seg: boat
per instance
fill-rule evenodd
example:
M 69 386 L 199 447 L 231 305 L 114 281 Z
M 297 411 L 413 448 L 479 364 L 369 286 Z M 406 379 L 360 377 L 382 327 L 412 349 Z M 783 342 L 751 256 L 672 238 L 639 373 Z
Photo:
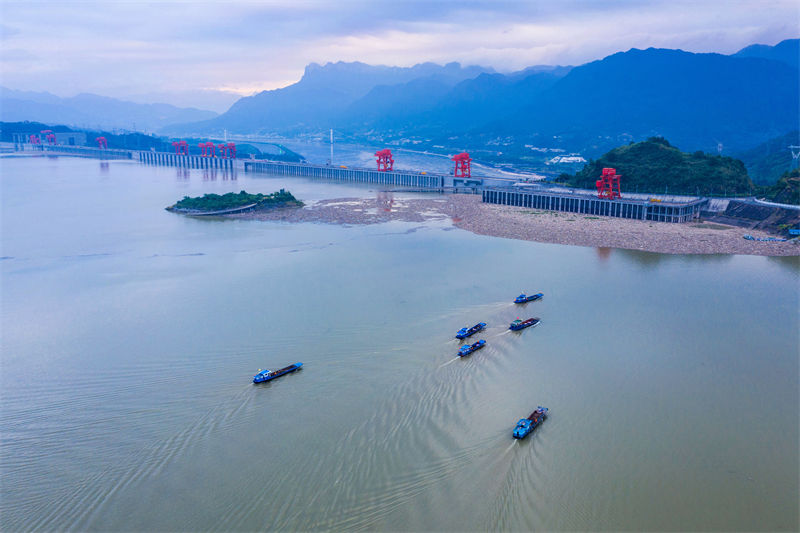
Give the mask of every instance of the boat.
M 525 319 L 524 321 L 518 318 L 509 324 L 509 329 L 515 331 L 524 329 L 528 327 L 539 325 L 540 319 L 537 317 Z
M 299 362 L 281 369 L 273 371 L 267 370 L 260 370 L 253 378 L 253 383 L 259 383 L 266 382 L 297 370 L 303 366 L 303 362 Z
M 469 337 L 475 333 L 485 328 L 487 324 L 482 322 L 468 328 L 461 328 L 454 337 L 460 339 L 464 339 Z
M 545 407 L 538 406 L 536 410 L 528 417 L 519 420 L 513 432 L 513 437 L 520 439 L 524 438 L 537 427 L 547 418 L 549 409 Z
M 460 348 L 457 354 L 462 357 L 469 355 L 475 351 L 482 348 L 486 345 L 486 341 L 482 339 L 477 342 L 473 344 L 469 345 L 465 345 Z
M 521 293 L 513 302 L 517 304 L 527 303 L 533 301 L 539 300 L 543 297 L 543 293 L 539 293 L 531 295 L 526 295 L 525 293 Z

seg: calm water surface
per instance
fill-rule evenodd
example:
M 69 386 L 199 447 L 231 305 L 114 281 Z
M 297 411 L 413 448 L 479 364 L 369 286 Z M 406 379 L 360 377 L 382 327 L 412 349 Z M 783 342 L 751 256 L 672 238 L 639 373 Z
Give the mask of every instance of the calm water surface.
M 227 191 L 271 192 L 284 186 L 304 200 L 376 194 L 371 188 L 285 178 L 243 176 L 67 158 L 2 158 L 2 369 L 0 530 L 309 530 L 332 529 L 449 530 L 798 530 L 798 259 L 737 256 L 678 256 L 542 244 L 478 236 L 439 222 L 356 227 L 186 218 L 162 210 L 184 195 Z M 485 320 L 487 348 L 458 360 L 456 329 Z M 551 417 L 525 442 L 511 439 L 513 425 L 539 405 L 551 407 Z M 260 387 L 250 383 L 256 370 L 300 361 L 305 369 Z M 517 317 L 540 316 L 541 326 L 518 333 L 506 332 L 507 323 Z M 509 303 L 521 290 L 545 292 L 544 300 L 521 307 Z

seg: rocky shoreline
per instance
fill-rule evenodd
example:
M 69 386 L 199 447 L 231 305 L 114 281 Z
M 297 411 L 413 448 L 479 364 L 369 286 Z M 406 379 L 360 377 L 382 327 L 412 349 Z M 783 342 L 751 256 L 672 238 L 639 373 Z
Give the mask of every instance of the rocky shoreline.
M 296 222 L 309 222 L 352 225 L 381 223 L 391 221 L 422 222 L 433 220 L 451 220 L 456 227 L 482 235 L 568 245 L 628 249 L 670 254 L 729 254 L 775 256 L 800 256 L 800 244 L 797 240 L 790 242 L 765 242 L 744 240 L 743 235 L 749 233 L 756 237 L 770 237 L 766 232 L 704 222 L 680 224 L 633 220 L 609 217 L 589 216 L 578 213 L 556 212 L 481 203 L 480 196 L 463 194 L 443 195 L 430 198 L 395 198 L 390 194 L 379 193 L 377 198 L 346 198 L 320 201 L 300 209 L 275 209 L 226 215 L 226 218 Z

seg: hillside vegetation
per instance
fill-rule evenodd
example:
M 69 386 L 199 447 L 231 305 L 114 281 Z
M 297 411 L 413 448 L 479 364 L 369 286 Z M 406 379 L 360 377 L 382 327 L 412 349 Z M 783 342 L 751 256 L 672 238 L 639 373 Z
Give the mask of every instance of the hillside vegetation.
M 774 185 L 792 165 L 792 156 L 789 145 L 800 145 L 800 131 L 796 130 L 784 135 L 771 139 L 752 149 L 736 154 L 737 158 L 743 161 L 753 182 L 760 185 Z
M 775 202 L 789 204 L 800 205 L 800 168 L 796 168 L 791 171 L 785 172 L 775 185 L 767 188 L 764 192 L 764 196 L 768 199 Z
M 674 147 L 664 138 L 652 137 L 645 141 L 614 148 L 596 160 L 592 160 L 574 175 L 562 174 L 558 181 L 580 188 L 593 188 L 604 167 L 613 167 L 621 177 L 621 192 L 635 192 L 704 195 L 748 195 L 756 190 L 741 160 L 701 152 L 685 153 Z

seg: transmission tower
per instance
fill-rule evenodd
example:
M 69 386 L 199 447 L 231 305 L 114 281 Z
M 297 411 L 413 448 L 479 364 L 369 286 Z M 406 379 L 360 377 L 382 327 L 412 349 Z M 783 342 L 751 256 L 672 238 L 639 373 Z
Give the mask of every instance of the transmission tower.
M 328 162 L 329 165 L 332 165 L 333 163 L 334 142 L 333 131 L 334 130 L 330 129 L 330 158 Z
M 792 164 L 792 168 L 796 168 L 798 166 L 798 162 L 800 159 L 800 146 L 792 145 L 788 147 L 791 151 L 793 160 Z

